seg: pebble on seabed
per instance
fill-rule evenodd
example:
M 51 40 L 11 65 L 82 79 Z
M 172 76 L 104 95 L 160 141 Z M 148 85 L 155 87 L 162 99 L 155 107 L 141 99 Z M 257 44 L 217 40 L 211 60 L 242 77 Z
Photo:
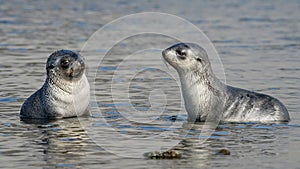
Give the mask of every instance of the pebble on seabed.
M 217 154 L 218 155 L 230 155 L 230 151 L 226 149 L 222 149 L 218 151 Z

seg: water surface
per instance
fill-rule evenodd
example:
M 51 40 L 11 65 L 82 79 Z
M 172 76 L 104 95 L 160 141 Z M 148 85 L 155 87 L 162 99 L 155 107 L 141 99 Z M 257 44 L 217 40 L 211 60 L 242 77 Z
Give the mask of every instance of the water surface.
M 300 45 L 299 18 L 300 1 L 232 1 L 223 2 L 199 1 L 132 2 L 118 1 L 111 2 L 91 1 L 80 2 L 76 1 L 0 1 L 0 103 L 0 162 L 2 168 L 232 168 L 299 168 L 300 158 L 300 136 L 299 129 L 300 125 L 299 104 L 300 65 L 299 54 Z M 162 71 L 149 67 L 148 63 L 155 65 L 164 65 L 160 56 L 155 54 L 159 51 L 146 51 L 145 58 L 131 59 L 130 66 L 118 67 L 122 58 L 117 52 L 105 58 L 99 67 L 89 67 L 89 69 L 97 69 L 95 80 L 97 102 L 90 106 L 99 108 L 103 113 L 98 116 L 78 119 L 68 119 L 39 123 L 20 121 L 18 114 L 23 101 L 43 84 L 45 77 L 45 63 L 48 56 L 55 50 L 62 49 L 80 50 L 87 39 L 102 26 L 111 21 L 128 14 L 148 11 L 165 12 L 187 19 L 204 31 L 212 41 L 220 55 L 225 71 L 227 84 L 269 94 L 281 100 L 288 108 L 292 121 L 287 124 L 258 124 L 254 123 L 232 124 L 220 124 L 210 137 L 199 137 L 203 124 L 192 125 L 185 122 L 187 117 L 185 112 L 180 111 L 181 106 L 179 88 L 176 81 Z M 119 153 L 125 154 L 134 148 L 142 154 L 134 159 L 115 155 L 93 140 L 80 122 L 88 125 L 93 135 L 107 141 L 115 133 L 110 133 L 111 129 L 123 135 L 129 135 L 133 138 L 147 138 L 156 134 L 167 141 L 174 140 L 179 143 L 173 148 L 183 154 L 181 159 L 167 160 L 149 160 L 142 156 L 149 146 L 128 141 L 124 144 L 124 138 L 115 136 L 114 141 L 121 143 L 115 147 L 123 147 Z M 128 75 L 134 69 L 143 70 L 132 78 L 128 89 L 131 100 L 130 104 L 125 104 L 119 100 L 113 102 L 110 93 L 113 74 L 120 68 L 128 71 Z M 128 49 L 137 44 L 155 44 L 155 36 L 142 36 L 140 40 L 136 38 L 121 47 Z M 149 123 L 135 123 L 123 117 L 122 110 L 133 106 L 141 114 L 129 114 L 134 120 L 146 117 Z M 117 89 L 129 78 L 124 71 L 124 76 L 115 76 L 113 89 Z M 163 104 L 167 105 L 159 116 L 154 112 L 146 114 L 151 108 L 151 102 L 158 108 Z M 231 155 L 218 155 L 218 151 L 225 148 L 230 151 Z M 170 40 L 162 42 L 162 45 L 170 44 L 175 41 Z M 173 125 L 175 120 L 183 125 Z M 202 139 L 208 139 L 203 143 L 198 141 Z M 124 96 L 121 90 L 118 96 Z M 171 135 L 160 135 L 165 132 Z M 164 102 L 166 96 L 168 102 Z M 107 35 L 108 41 L 111 36 Z

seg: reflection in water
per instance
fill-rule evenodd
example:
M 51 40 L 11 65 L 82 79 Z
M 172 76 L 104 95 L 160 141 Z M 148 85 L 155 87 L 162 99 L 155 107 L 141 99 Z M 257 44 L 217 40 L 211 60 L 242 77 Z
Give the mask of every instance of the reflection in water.
M 136 159 L 125 158 L 117 154 L 112 154 L 106 150 L 107 147 L 98 144 L 97 140 L 93 140 L 81 126 L 82 122 L 88 123 L 93 126 L 94 134 L 111 142 L 116 141 L 118 145 L 111 144 L 117 150 L 130 153 L 130 149 L 137 149 L 143 154 L 147 152 L 147 148 L 138 148 L 144 145 L 132 144 L 122 145 L 122 138 L 108 139 L 104 134 L 106 127 L 118 129 L 117 132 L 129 136 L 133 139 L 150 133 L 155 134 L 164 133 L 169 126 L 162 125 L 173 121 L 176 118 L 180 120 L 180 117 L 168 117 L 155 120 L 156 124 L 161 124 L 154 128 L 150 126 L 146 128 L 145 124 L 131 123 L 119 117 L 110 118 L 108 114 L 106 118 L 110 120 L 111 127 L 105 123 L 99 123 L 99 117 L 80 118 L 80 123 L 77 118 L 71 118 L 48 122 L 20 122 L 19 124 L 13 123 L 4 123 L 0 129 L 1 145 L 5 145 L 0 149 L 1 153 L 4 157 L 2 160 L 14 161 L 14 164 L 2 162 L 4 168 L 9 168 L 13 166 L 17 168 L 23 168 L 24 162 L 27 166 L 40 167 L 80 167 L 87 168 L 90 166 L 104 165 L 112 168 L 125 166 L 129 168 L 146 164 L 153 167 L 158 165 L 165 166 L 200 168 L 205 167 L 221 167 L 233 166 L 237 168 L 242 167 L 240 161 L 246 162 L 250 156 L 253 160 L 259 158 L 276 159 L 281 154 L 287 154 L 289 140 L 279 135 L 294 128 L 299 128 L 299 126 L 284 124 L 267 124 L 269 125 L 251 123 L 239 124 L 220 124 L 210 137 L 200 136 L 201 131 L 204 127 L 202 123 L 193 124 L 184 122 L 187 118 L 181 120 L 185 123 L 179 128 L 167 131 L 174 134 L 167 136 L 165 142 L 169 139 L 178 140 L 178 144 L 171 148 L 179 152 L 183 156 L 179 159 L 174 161 L 166 160 L 142 160 L 142 155 Z M 229 150 L 230 155 L 223 155 L 217 153 L 223 149 Z M 266 163 L 257 163 L 256 167 L 266 167 Z
M 197 162 L 193 162 L 192 165 L 200 168 L 209 166 L 214 167 L 224 167 L 229 166 L 230 160 L 228 162 L 227 159 L 241 159 L 245 156 L 249 156 L 250 155 L 254 157 L 258 155 L 263 156 L 270 158 L 277 155 L 279 153 L 276 147 L 276 142 L 282 141 L 280 138 L 276 137 L 276 126 L 271 125 L 249 124 L 224 124 L 220 125 L 212 135 L 208 137 L 205 142 L 199 141 L 204 138 L 199 138 L 199 134 L 204 126 L 201 124 L 195 124 L 186 137 L 173 149 L 180 150 L 183 154 L 184 158 L 191 159 L 197 159 Z M 219 153 L 221 149 L 230 152 L 230 156 L 225 156 Z M 219 161 L 215 163 L 211 163 L 211 161 Z M 257 130 L 258 127 L 261 130 Z
M 31 121 L 21 122 L 17 125 L 8 125 L 0 130 L 1 145 L 8 145 L 1 149 L 1 154 L 6 155 L 1 161 L 2 167 L 7 168 L 13 167 L 20 168 L 24 168 L 24 163 L 29 166 L 40 168 L 41 167 L 72 167 L 84 165 L 90 160 L 92 160 L 94 164 L 106 163 L 109 159 L 111 160 L 115 158 L 114 156 L 108 156 L 109 154 L 95 144 L 90 140 L 81 126 L 77 118 L 70 118 L 51 122 L 41 121 Z M 13 161 L 15 163 L 5 163 L 6 160 Z M 9 138 L 11 139 L 4 139 Z
M 61 166 L 72 167 L 72 165 L 77 166 L 81 159 L 86 157 L 86 150 L 88 149 L 87 145 L 90 144 L 91 145 L 85 132 L 81 127 L 79 122 L 77 118 L 71 118 L 51 122 L 39 121 L 35 121 L 35 123 L 27 125 L 27 131 L 36 131 L 33 133 L 27 134 L 23 136 L 27 141 L 27 139 L 31 140 L 31 144 L 35 147 L 39 147 L 39 154 L 38 158 L 46 163 L 40 165 L 53 166 Z

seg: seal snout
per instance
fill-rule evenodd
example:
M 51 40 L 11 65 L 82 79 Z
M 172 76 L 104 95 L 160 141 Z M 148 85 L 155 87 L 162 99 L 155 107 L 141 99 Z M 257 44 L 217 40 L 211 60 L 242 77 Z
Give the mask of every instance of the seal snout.
M 69 58 L 67 55 L 67 57 L 62 59 L 61 62 L 61 66 L 65 73 L 67 77 L 74 78 L 79 78 L 81 77 L 83 73 L 85 68 L 85 64 L 83 60 L 82 60 L 80 56 L 79 56 L 75 58 Z
M 172 47 L 171 49 L 170 47 L 162 51 L 162 56 L 165 58 L 167 58 L 168 54 L 169 56 L 171 51 L 172 51 Z
M 69 77 L 73 77 L 77 78 L 81 76 L 83 74 L 85 67 L 85 65 L 83 61 L 81 60 L 77 60 L 75 61 L 74 61 L 72 65 L 70 67 L 71 72 L 69 76 Z
M 171 60 L 173 60 L 175 56 L 174 53 L 171 48 L 168 48 L 162 51 L 162 55 L 164 59 L 165 60 L 170 64 L 172 63 L 169 63 L 173 61 Z

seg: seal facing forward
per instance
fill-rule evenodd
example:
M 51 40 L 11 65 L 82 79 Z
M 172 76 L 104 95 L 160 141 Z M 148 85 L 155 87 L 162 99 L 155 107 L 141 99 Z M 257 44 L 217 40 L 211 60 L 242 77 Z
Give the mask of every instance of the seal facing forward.
M 182 94 L 184 99 L 185 107 L 188 113 L 188 117 L 189 121 L 197 121 L 216 120 L 220 120 L 224 122 L 286 122 L 290 120 L 289 114 L 285 106 L 277 99 L 267 95 L 246 90 L 230 86 L 223 83 L 215 76 L 212 70 L 210 61 L 206 52 L 203 48 L 196 44 L 192 43 L 178 43 L 166 49 L 162 52 L 163 58 L 178 72 L 181 83 Z
M 88 112 L 89 104 L 89 91 L 90 89 L 89 84 L 85 75 L 85 67 L 84 58 L 79 54 L 75 52 L 68 50 L 60 50 L 51 54 L 48 59 L 46 65 L 47 76 L 44 85 L 27 99 L 25 101 L 22 106 L 20 113 L 21 119 L 53 119 L 80 116 Z

